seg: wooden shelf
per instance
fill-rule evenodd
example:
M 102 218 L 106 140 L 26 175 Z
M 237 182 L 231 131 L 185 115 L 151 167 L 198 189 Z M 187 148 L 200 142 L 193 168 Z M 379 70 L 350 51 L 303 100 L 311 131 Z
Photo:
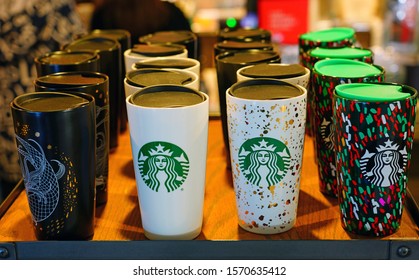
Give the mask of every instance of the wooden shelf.
M 287 232 L 273 235 L 259 235 L 245 231 L 238 226 L 233 186 L 230 172 L 227 168 L 220 118 L 212 118 L 209 124 L 209 131 L 204 218 L 202 232 L 194 241 L 181 242 L 177 241 L 160 242 L 147 240 L 143 232 L 137 195 L 129 135 L 127 130 L 119 136 L 119 147 L 110 155 L 109 190 L 109 198 L 106 204 L 97 208 L 95 224 L 95 232 L 92 241 L 70 242 L 41 242 L 36 240 L 25 192 L 21 193 L 0 220 L 0 246 L 10 246 L 12 251 L 23 247 L 27 249 L 47 244 L 56 248 L 71 248 L 76 242 L 80 248 L 93 246 L 100 251 L 105 248 L 125 248 L 125 246 L 145 246 L 142 251 L 158 255 L 159 251 L 154 251 L 153 247 L 158 250 L 165 246 L 177 246 L 184 244 L 192 249 L 196 246 L 214 246 L 221 251 L 238 246 L 245 255 L 247 251 L 245 247 L 254 249 L 247 253 L 258 254 L 256 247 L 267 251 L 267 258 L 272 254 L 271 250 L 277 246 L 284 246 L 290 242 L 273 242 L 278 240 L 285 241 L 293 241 L 294 246 L 298 243 L 301 249 L 314 250 L 319 249 L 318 256 L 333 254 L 338 258 L 342 255 L 335 248 L 358 248 L 372 258 L 380 258 L 366 244 L 381 244 L 388 258 L 392 252 L 390 244 L 400 244 L 407 241 L 416 250 L 408 255 L 419 257 L 419 228 L 409 211 L 404 211 L 400 229 L 393 235 L 381 238 L 349 234 L 341 227 L 337 199 L 323 195 L 319 190 L 317 168 L 315 164 L 312 138 L 307 136 L 305 142 L 302 175 L 296 226 Z M 240 242 L 210 242 L 212 241 L 244 241 Z M 277 257 L 284 256 L 283 252 L 277 252 Z M 162 257 L 168 253 L 160 251 Z M 342 241 L 355 241 L 357 245 L 352 242 L 348 243 Z M 350 255 L 353 249 L 345 252 Z M 179 253 L 172 252 L 173 257 Z M 47 255 L 52 254 L 42 250 Z M 189 251 L 184 251 L 187 257 Z M 304 251 L 299 253 L 304 257 Z M 132 254 L 125 252 L 128 257 Z M 256 242 L 265 240 L 269 242 Z M 293 256 L 295 252 L 288 255 Z M 123 256 L 123 249 L 120 256 Z

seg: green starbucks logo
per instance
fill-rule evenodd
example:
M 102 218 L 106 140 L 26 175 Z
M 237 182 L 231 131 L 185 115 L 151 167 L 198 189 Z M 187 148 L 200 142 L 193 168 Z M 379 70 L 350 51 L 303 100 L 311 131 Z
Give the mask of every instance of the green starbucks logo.
M 246 140 L 239 149 L 239 161 L 240 169 L 248 180 L 253 184 L 259 186 L 272 186 L 279 183 L 286 173 L 289 167 L 290 161 L 290 153 L 286 145 L 280 141 L 276 139 L 265 137 L 260 137 Z
M 168 193 L 177 189 L 184 183 L 188 175 L 189 169 L 189 160 L 185 152 L 179 147 L 173 144 L 166 142 L 151 142 L 142 146 L 138 154 L 138 167 L 141 175 L 146 185 L 152 190 L 158 192 L 161 186 L 164 186 Z

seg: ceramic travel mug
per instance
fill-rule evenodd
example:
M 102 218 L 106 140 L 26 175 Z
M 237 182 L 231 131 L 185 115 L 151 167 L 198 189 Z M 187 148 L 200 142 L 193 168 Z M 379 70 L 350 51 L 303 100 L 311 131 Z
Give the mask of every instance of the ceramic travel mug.
M 305 67 L 307 67 L 312 73 L 312 68 L 310 68 L 310 58 L 308 54 L 309 50 L 319 47 L 328 48 L 332 48 L 348 46 L 352 46 L 356 43 L 355 31 L 353 28 L 341 27 L 335 27 L 326 29 L 313 31 L 305 33 L 300 35 L 298 39 L 299 51 L 299 63 Z M 313 114 L 312 103 L 313 103 L 312 98 L 313 94 L 311 91 L 312 86 L 311 85 L 312 79 L 310 79 L 308 90 L 307 115 L 307 119 L 306 132 L 309 136 L 314 136 L 313 126 L 314 126 L 312 118 Z
M 340 84 L 367 82 L 383 82 L 385 72 L 381 66 L 368 64 L 363 62 L 345 59 L 328 59 L 317 62 L 314 66 L 312 80 L 312 87 L 314 95 L 313 100 L 313 129 L 315 140 L 315 150 L 318 170 L 320 191 L 325 194 L 337 198 L 336 154 L 335 151 L 335 142 L 336 138 L 333 123 L 333 93 L 336 86 Z
M 229 154 L 228 131 L 227 127 L 226 106 L 226 92 L 233 84 L 237 82 L 237 71 L 243 67 L 260 63 L 267 63 L 280 62 L 280 57 L 278 53 L 274 51 L 246 50 L 248 51 L 225 53 L 216 56 L 215 59 L 218 89 L 219 105 L 220 113 L 222 124 L 223 134 L 227 157 L 227 162 L 228 168 L 230 163 Z
M 128 30 L 120 29 L 95 29 L 90 32 L 87 36 L 91 36 L 102 37 L 112 39 L 117 41 L 120 45 L 121 49 L 120 53 L 121 73 L 121 80 L 126 76 L 126 70 L 124 56 L 124 52 L 130 48 L 132 44 L 131 41 L 131 35 Z M 125 101 L 122 94 L 122 100 L 120 101 L 121 105 L 120 108 L 121 112 L 119 113 L 120 117 L 120 131 L 123 132 L 127 129 L 127 114 L 126 110 Z M 124 87 L 123 83 L 119 83 L 120 88 L 119 92 L 122 93 L 124 92 Z
M 142 223 L 146 237 L 150 239 L 192 239 L 200 235 L 203 219 L 203 207 L 205 187 L 208 127 L 209 109 L 208 96 L 201 92 L 183 86 L 169 85 L 158 85 L 144 88 L 126 98 L 128 112 L 131 143 Z
M 292 228 L 296 221 L 303 155 L 306 115 L 306 100 L 307 92 L 305 88 L 278 80 L 261 78 L 237 82 L 227 91 L 227 113 L 233 182 L 238 214 L 239 226 L 248 231 L 263 234 L 273 234 L 283 232 Z
M 200 84 L 198 76 L 195 73 L 179 69 L 159 69 L 145 68 L 143 69 L 133 70 L 129 72 L 124 80 L 125 90 L 125 96 L 127 97 L 137 91 L 148 86 L 159 85 L 178 85 L 188 87 L 199 91 L 199 86 Z
M 95 72 L 99 72 L 100 60 L 99 56 L 97 53 L 89 51 L 76 51 L 72 52 L 68 51 L 53 51 L 37 57 L 34 60 L 38 77 L 43 76 L 54 73 L 61 72 L 88 71 Z
M 399 228 L 404 207 L 410 162 L 413 145 L 415 119 L 416 115 L 415 110 L 417 102 L 417 90 L 405 85 L 389 83 L 355 83 L 336 86 L 333 98 L 334 110 L 334 119 L 336 130 L 336 150 L 338 186 L 338 198 L 341 216 L 341 224 L 346 231 L 356 234 L 378 236 L 387 236 L 396 232 Z
M 304 87 L 307 89 L 310 77 L 310 70 L 307 68 L 299 64 L 293 64 L 271 63 L 259 63 L 261 64 L 252 65 L 241 68 L 237 72 L 237 81 L 246 80 L 256 78 L 268 78 L 277 79 L 293 84 L 299 85 Z
M 55 92 L 37 92 L 24 94 L 15 98 L 10 105 L 13 116 L 17 148 L 27 197 L 32 217 L 35 232 L 37 240 L 80 240 L 91 239 L 94 233 L 95 195 L 95 159 L 96 153 L 95 149 L 96 127 L 95 105 L 94 98 L 89 95 L 77 96 L 72 94 Z
M 109 83 L 107 75 L 102 73 L 88 72 L 68 72 L 64 73 L 56 73 L 36 78 L 34 83 L 36 92 L 50 91 L 67 92 L 74 94 L 78 92 L 92 95 L 95 99 L 96 113 L 96 206 L 106 203 L 108 198 L 108 184 L 109 162 L 109 150 L 110 146 L 109 139 L 109 96 L 108 98 Z
M 108 38 L 94 36 L 79 39 L 72 42 L 65 46 L 63 49 L 73 51 L 88 50 L 93 51 L 98 53 L 100 57 L 100 72 L 106 74 L 109 80 L 109 105 L 110 139 L 110 152 L 114 151 L 118 145 L 118 138 L 120 131 L 120 120 L 122 104 L 124 101 L 124 92 L 120 90 L 124 88 L 120 85 L 123 82 L 121 60 L 121 46 L 118 41 Z
M 373 64 L 373 53 L 371 50 L 352 46 L 345 46 L 341 47 L 335 47 L 331 48 L 323 47 L 319 47 L 312 49 L 308 51 L 304 61 L 305 66 L 312 71 L 312 70 L 316 62 L 325 59 L 348 59 L 360 61 L 371 64 Z M 308 94 L 308 112 L 311 113 L 307 116 L 311 119 L 308 120 L 309 123 L 314 123 L 312 110 L 314 99 L 314 94 L 311 89 L 313 87 L 309 87 Z M 310 125 L 311 131 L 310 129 L 309 135 L 313 136 L 314 134 L 313 129 Z

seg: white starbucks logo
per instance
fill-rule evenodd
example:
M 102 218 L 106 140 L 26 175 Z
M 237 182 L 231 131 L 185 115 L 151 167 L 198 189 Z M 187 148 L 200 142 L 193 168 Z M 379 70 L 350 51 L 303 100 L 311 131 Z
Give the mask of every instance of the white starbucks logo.
M 141 175 L 146 185 L 153 191 L 159 192 L 161 186 L 164 186 L 167 192 L 171 192 L 181 187 L 188 175 L 189 169 L 189 160 L 185 152 L 179 147 L 171 143 L 158 141 L 159 142 L 151 142 L 142 146 L 138 154 L 138 167 Z
M 393 142 L 388 138 L 384 143 L 379 145 L 375 148 L 367 148 L 360 160 L 360 167 L 363 175 L 373 184 L 380 187 L 388 187 L 396 183 L 400 178 L 407 163 L 407 154 L 406 147 L 400 149 L 399 145 Z
M 286 173 L 289 167 L 290 159 L 290 153 L 286 145 L 280 141 L 276 139 L 265 137 L 260 137 L 246 140 L 239 149 L 239 165 L 241 170 L 247 179 L 253 184 L 259 186 L 272 186 L 279 183 Z

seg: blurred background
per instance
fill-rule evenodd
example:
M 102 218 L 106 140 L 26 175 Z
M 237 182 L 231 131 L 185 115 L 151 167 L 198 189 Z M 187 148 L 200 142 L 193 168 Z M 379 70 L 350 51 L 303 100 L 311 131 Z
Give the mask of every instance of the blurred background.
M 272 31 L 272 40 L 278 45 L 283 62 L 288 63 L 296 62 L 298 49 L 297 42 L 299 35 L 306 32 L 338 26 L 346 26 L 354 28 L 357 33 L 358 44 L 366 48 L 370 48 L 374 51 L 376 64 L 382 65 L 387 71 L 387 80 L 406 84 L 419 88 L 418 54 L 419 36 L 418 0 L 273 0 L 172 0 L 184 13 L 190 22 L 192 30 L 199 35 L 200 43 L 200 60 L 204 68 L 213 66 L 212 48 L 216 40 L 216 32 L 225 27 L 235 28 L 241 27 L 263 28 Z M 87 29 L 89 29 L 90 18 L 95 6 L 100 4 L 103 0 L 77 0 L 77 10 L 80 14 Z

